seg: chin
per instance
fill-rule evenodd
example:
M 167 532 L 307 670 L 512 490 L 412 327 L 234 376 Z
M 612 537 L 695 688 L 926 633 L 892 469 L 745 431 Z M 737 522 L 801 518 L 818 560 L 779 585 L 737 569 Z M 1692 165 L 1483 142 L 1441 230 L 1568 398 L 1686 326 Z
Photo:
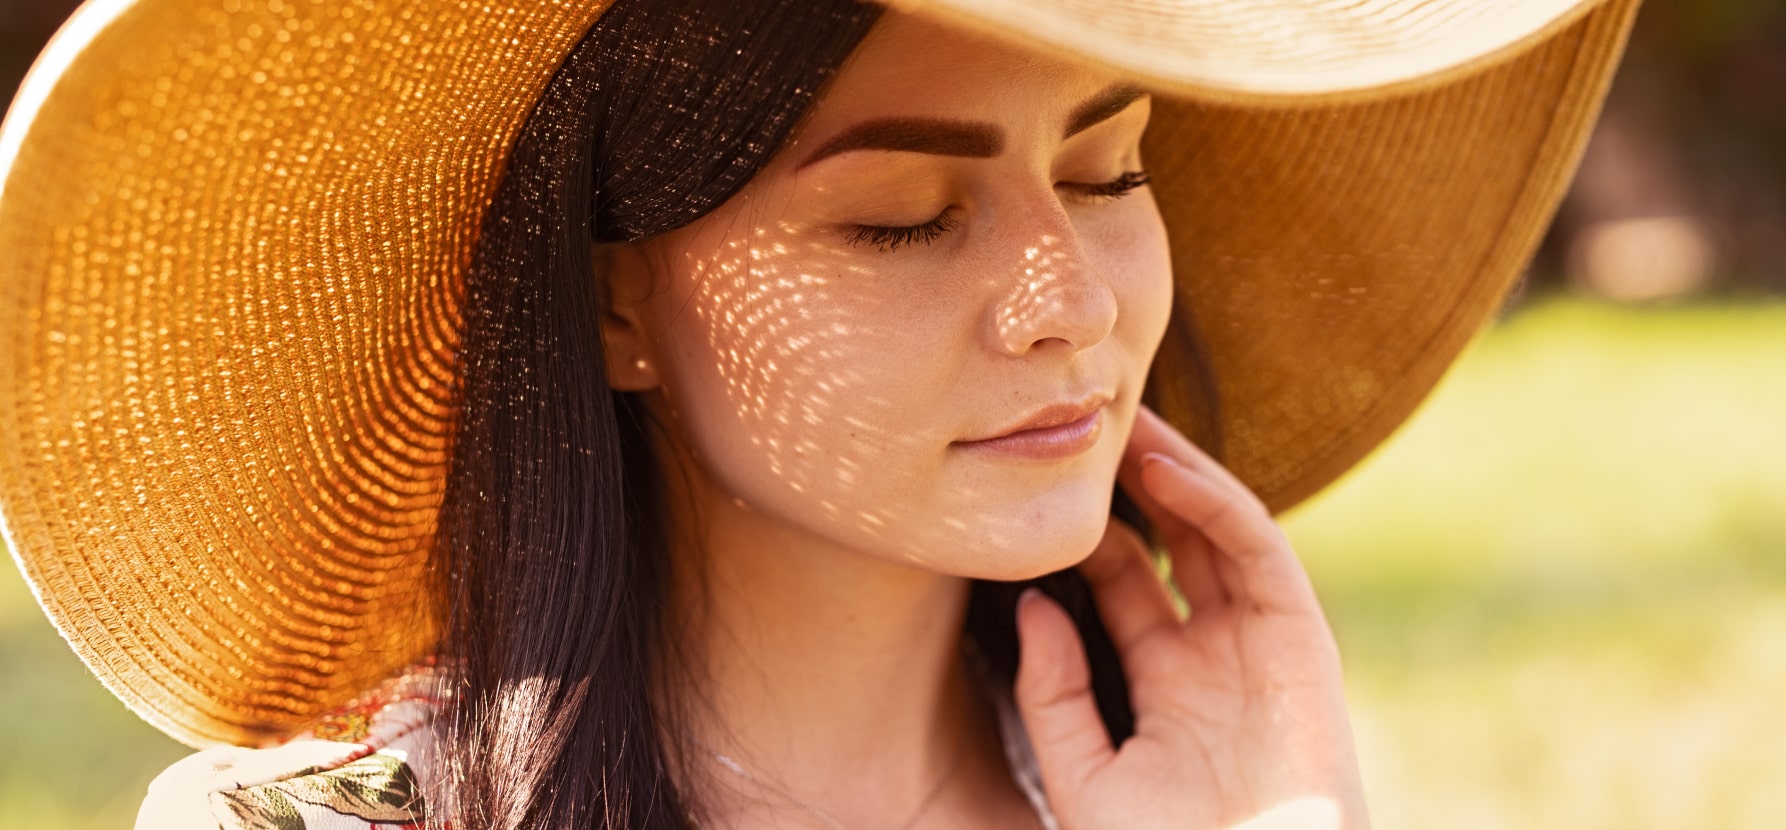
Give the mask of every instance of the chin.
M 1065 514 L 1057 513 L 1038 521 L 995 527 L 982 527 L 977 544 L 959 549 L 973 551 L 972 561 L 960 561 L 964 576 L 997 581 L 1018 581 L 1034 578 L 1076 566 L 1091 554 L 1103 537 L 1109 520 L 1107 502 L 1095 513 L 1087 505 Z

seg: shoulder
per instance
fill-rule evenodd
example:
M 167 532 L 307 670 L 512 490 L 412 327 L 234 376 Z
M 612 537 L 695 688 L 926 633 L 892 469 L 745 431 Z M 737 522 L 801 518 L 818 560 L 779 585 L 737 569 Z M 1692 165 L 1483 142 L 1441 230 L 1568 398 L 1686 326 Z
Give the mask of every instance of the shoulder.
M 201 751 L 172 765 L 152 782 L 138 817 L 137 830 L 169 828 L 218 828 L 222 830 L 390 830 L 419 827 L 429 814 L 423 791 L 433 758 L 433 722 L 439 708 L 432 671 L 422 665 L 328 715 L 287 743 L 265 748 L 222 747 Z

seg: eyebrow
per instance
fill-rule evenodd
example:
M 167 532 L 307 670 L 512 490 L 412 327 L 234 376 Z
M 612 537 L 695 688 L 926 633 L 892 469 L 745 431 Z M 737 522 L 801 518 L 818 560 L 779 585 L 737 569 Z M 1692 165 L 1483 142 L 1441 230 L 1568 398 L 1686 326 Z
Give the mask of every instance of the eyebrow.
M 801 169 L 833 156 L 859 150 L 897 151 L 972 158 L 992 158 L 1003 152 L 1005 137 L 1001 129 L 989 123 L 917 118 L 884 118 L 862 122 L 837 135 L 805 158 L 796 169 Z M 1105 90 L 1074 109 L 1067 119 L 1063 137 L 1070 137 L 1119 114 L 1146 93 L 1130 85 L 1118 85 Z
M 806 158 L 798 167 L 803 168 L 835 155 L 852 151 L 869 149 L 979 158 L 992 158 L 1003 152 L 1004 132 L 991 124 L 936 119 L 892 118 L 870 120 L 857 125 L 836 136 Z
M 1121 113 L 1146 94 L 1142 89 L 1127 84 L 1120 84 L 1109 88 L 1074 109 L 1068 118 L 1063 137 L 1069 137 L 1086 130 Z

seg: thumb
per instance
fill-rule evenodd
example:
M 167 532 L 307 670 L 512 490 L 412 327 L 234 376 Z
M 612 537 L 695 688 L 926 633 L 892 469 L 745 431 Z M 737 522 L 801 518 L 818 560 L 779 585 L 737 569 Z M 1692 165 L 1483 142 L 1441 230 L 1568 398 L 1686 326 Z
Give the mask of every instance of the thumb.
M 1072 620 L 1057 603 L 1032 587 L 1021 595 L 1017 609 L 1017 625 L 1021 644 L 1019 669 L 1014 690 L 1014 699 L 1037 758 L 1044 787 L 1058 804 L 1070 799 L 1092 774 L 1114 757 L 1114 750 L 1096 706 L 1090 683 L 1090 671 L 1081 639 Z

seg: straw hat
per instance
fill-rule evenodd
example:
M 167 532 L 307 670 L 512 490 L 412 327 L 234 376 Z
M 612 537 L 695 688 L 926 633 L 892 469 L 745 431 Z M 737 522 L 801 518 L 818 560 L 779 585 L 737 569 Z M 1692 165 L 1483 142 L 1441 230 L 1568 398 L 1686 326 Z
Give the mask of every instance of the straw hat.
M 421 655 L 432 643 L 422 584 L 452 434 L 461 277 L 511 143 L 552 74 L 606 4 L 571 0 L 94 0 L 75 16 L 38 62 L 0 131 L 0 494 L 7 540 L 48 615 L 101 680 L 144 719 L 191 745 L 275 741 Z M 1146 149 L 1185 301 L 1193 308 L 1219 380 L 1227 463 L 1277 510 L 1303 500 L 1354 464 L 1401 423 L 1507 294 L 1563 194 L 1622 47 L 1637 0 L 1281 0 L 929 0 L 901 5 L 984 32 L 1119 69 L 1160 91 Z M 1152 393 L 1166 416 L 1184 418 L 1186 355 L 1162 352 Z

